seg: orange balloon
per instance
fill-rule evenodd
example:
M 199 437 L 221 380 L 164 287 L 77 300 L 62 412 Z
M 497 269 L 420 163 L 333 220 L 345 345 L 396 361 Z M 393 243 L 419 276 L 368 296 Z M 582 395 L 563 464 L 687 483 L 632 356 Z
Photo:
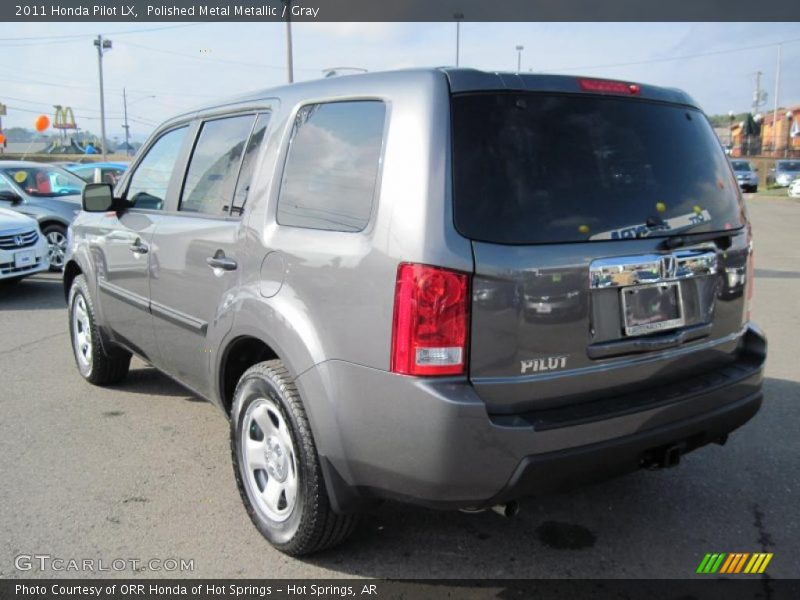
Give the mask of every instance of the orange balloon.
M 6 141 L 6 137 L 4 134 L 0 133 L 0 145 L 4 144 Z
M 50 119 L 45 115 L 41 115 L 36 118 L 35 125 L 35 129 L 39 132 L 43 132 L 50 127 Z

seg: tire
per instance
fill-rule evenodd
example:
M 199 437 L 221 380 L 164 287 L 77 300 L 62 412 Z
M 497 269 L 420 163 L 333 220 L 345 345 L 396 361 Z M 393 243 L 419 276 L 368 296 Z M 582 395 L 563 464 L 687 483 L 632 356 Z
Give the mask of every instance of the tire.
M 340 544 L 355 530 L 359 516 L 335 514 L 330 505 L 314 441 L 301 399 L 292 379 L 280 360 L 271 360 L 254 365 L 243 374 L 235 390 L 231 422 L 231 453 L 237 485 L 247 512 L 255 526 L 276 549 L 291 556 L 308 555 Z
M 65 226 L 54 224 L 50 224 L 41 231 L 47 240 L 49 248 L 50 268 L 50 272 L 60 272 L 63 268 L 66 250 L 67 232 Z
M 85 277 L 79 274 L 73 281 L 69 295 L 68 304 L 70 337 L 72 344 L 74 357 L 79 371 L 83 378 L 93 384 L 101 386 L 117 383 L 123 380 L 128 373 L 131 359 L 131 353 L 117 347 L 106 348 L 103 344 L 97 324 L 96 313 Z

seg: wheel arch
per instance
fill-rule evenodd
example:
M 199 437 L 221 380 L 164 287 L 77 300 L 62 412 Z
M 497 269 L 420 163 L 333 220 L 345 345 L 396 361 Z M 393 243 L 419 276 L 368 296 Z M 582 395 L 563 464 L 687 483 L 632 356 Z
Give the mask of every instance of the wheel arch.
M 238 382 L 244 372 L 253 365 L 268 360 L 281 359 L 281 357 L 271 344 L 265 341 L 262 337 L 249 333 L 243 333 L 231 337 L 219 354 L 220 358 L 218 372 L 218 393 L 221 407 L 229 417 L 232 409 L 234 393 Z

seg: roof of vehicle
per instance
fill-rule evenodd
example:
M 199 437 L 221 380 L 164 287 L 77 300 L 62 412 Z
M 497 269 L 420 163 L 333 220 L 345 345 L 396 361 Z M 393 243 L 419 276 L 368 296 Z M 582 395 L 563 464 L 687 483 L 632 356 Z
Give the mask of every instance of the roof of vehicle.
M 89 163 L 84 163 L 76 164 L 66 167 L 72 171 L 79 170 L 87 168 L 115 168 L 126 169 L 130 166 L 128 164 L 119 162 L 93 162 Z
M 285 95 L 296 96 L 303 94 L 310 98 L 323 95 L 346 95 L 351 87 L 362 87 L 365 82 L 373 81 L 376 85 L 396 82 L 398 78 L 429 80 L 432 74 L 443 74 L 447 79 L 452 93 L 495 90 L 567 93 L 587 93 L 581 87 L 581 79 L 635 85 L 631 82 L 592 77 L 530 73 L 519 74 L 506 72 L 493 72 L 464 68 L 439 67 L 435 68 L 418 68 L 356 74 L 317 79 L 254 91 L 221 100 L 212 104 L 204 105 L 175 117 L 179 119 L 204 111 L 239 104 L 245 104 Z M 638 98 L 675 103 L 700 108 L 688 94 L 680 90 L 636 83 L 638 90 L 635 94 Z M 607 95 L 620 96 L 618 92 Z M 602 93 L 595 91 L 589 93 Z
M 49 163 L 30 161 L 11 160 L 7 161 L 3 160 L 5 161 L 0 161 L 0 168 L 27 168 L 44 167 L 55 166 L 61 168 L 61 166 L 53 163 Z

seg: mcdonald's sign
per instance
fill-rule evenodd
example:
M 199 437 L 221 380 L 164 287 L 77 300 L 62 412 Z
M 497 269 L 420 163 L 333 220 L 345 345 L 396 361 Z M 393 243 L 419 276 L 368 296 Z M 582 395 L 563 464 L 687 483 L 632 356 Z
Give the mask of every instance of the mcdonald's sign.
M 53 128 L 65 130 L 68 129 L 77 129 L 73 111 L 71 107 L 63 107 L 60 105 L 54 105 L 55 113 L 52 125 Z

